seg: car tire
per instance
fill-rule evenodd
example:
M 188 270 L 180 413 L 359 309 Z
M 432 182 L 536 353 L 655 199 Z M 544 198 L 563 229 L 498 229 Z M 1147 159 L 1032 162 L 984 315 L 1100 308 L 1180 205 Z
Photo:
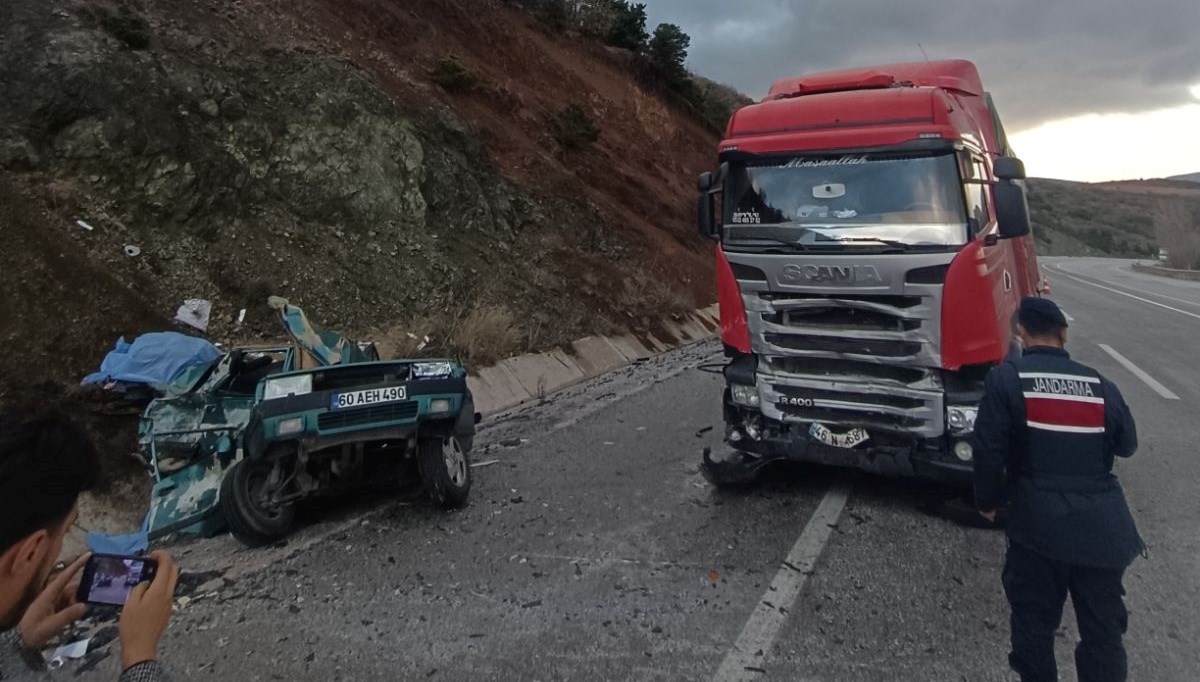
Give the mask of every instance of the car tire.
M 285 537 L 291 529 L 295 518 L 295 504 L 285 504 L 272 511 L 265 510 L 256 502 L 255 487 L 261 484 L 262 477 L 268 475 L 270 470 L 254 462 L 243 460 L 233 464 L 223 478 L 220 491 L 220 507 L 230 532 L 240 541 L 248 546 L 255 547 L 271 543 Z
M 423 438 L 418 441 L 418 462 L 421 478 L 434 505 L 443 509 L 454 509 L 463 507 L 467 501 L 471 485 L 471 473 L 469 457 L 470 439 L 455 436 Z

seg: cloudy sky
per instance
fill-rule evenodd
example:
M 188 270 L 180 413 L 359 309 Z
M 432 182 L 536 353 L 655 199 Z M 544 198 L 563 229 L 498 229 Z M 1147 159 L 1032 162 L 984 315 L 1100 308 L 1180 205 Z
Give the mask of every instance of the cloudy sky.
M 1088 181 L 1163 176 L 1200 171 L 1200 0 L 646 0 L 652 26 L 660 22 L 677 23 L 693 37 L 689 65 L 694 72 L 733 86 L 756 99 L 763 96 L 774 78 L 829 69 L 923 59 L 918 42 L 930 58 L 968 58 L 978 63 L 987 87 L 992 90 L 1018 153 L 1026 160 L 1031 174 Z

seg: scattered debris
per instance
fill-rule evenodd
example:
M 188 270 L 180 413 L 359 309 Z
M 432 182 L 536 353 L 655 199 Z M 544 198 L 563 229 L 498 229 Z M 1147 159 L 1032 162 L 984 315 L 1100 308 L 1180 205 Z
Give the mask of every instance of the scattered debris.
M 135 245 L 124 245 L 124 252 L 126 256 L 131 258 L 139 256 L 141 253 L 141 248 Z
M 698 430 L 694 435 L 699 438 L 708 433 L 712 431 L 714 427 L 712 426 L 708 426 Z
M 543 604 L 542 600 L 535 600 L 521 605 L 521 608 L 527 609 L 537 607 Z
M 523 443 L 522 439 L 513 438 L 500 441 L 500 445 L 504 447 L 518 447 Z
M 76 220 L 76 225 L 85 230 L 90 232 L 94 231 L 94 227 L 88 223 L 82 220 Z
M 58 647 L 53 653 L 48 663 L 49 669 L 56 669 L 64 665 L 67 660 L 73 660 L 83 658 L 87 653 L 89 644 L 92 639 L 88 638 Z
M 240 325 L 244 323 L 247 312 L 246 308 L 241 309 L 237 318 L 237 324 Z
M 479 462 L 471 464 L 471 468 L 481 468 L 491 466 L 499 463 L 501 461 L 496 459 Z
M 212 306 L 210 301 L 203 299 L 186 299 L 177 311 L 174 319 L 179 322 L 203 332 L 207 331 L 210 319 Z

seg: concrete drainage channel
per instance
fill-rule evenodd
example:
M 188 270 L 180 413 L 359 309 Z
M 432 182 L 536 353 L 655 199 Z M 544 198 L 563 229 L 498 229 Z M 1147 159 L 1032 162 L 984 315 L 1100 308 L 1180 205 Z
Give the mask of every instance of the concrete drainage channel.
M 681 346 L 710 338 L 719 327 L 718 307 L 714 305 L 695 312 L 678 321 L 668 321 L 662 326 L 678 340 L 669 344 L 649 336 L 644 341 L 630 335 L 615 337 L 588 337 L 574 342 L 570 353 L 562 350 L 519 356 L 505 360 L 494 366 L 479 370 L 468 382 L 475 400 L 476 410 L 487 417 L 545 397 L 574 385 L 655 356 Z

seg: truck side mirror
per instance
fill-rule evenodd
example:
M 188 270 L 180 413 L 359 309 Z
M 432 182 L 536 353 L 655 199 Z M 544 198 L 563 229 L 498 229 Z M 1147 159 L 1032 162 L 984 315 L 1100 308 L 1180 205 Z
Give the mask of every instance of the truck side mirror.
M 1005 239 L 1019 238 L 1030 234 L 1031 226 L 1025 186 L 1026 172 L 1023 162 L 1018 158 L 1010 156 L 1003 156 L 996 159 L 993 164 L 993 172 L 998 181 L 995 187 L 996 208 L 1000 238 Z
M 1024 181 L 1020 180 L 1001 180 L 995 187 L 995 194 L 999 236 L 1003 239 L 1009 239 L 1023 237 L 1029 235 L 1031 231 L 1030 217 Z
M 715 183 L 713 173 L 709 172 L 700 173 L 698 181 L 699 196 L 698 201 L 698 230 L 701 236 L 712 239 L 719 237 L 715 222 L 715 200 L 712 190 Z

